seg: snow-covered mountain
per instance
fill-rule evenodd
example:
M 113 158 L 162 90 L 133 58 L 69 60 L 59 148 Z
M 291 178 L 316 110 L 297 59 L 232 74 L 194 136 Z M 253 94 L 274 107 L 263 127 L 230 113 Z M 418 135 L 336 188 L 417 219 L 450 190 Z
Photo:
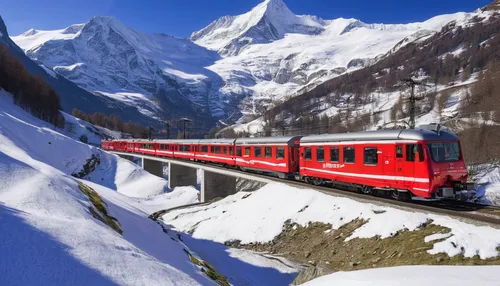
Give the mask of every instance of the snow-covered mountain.
M 86 90 L 108 96 L 134 106 L 141 106 L 143 113 L 153 117 L 165 117 L 165 112 L 176 113 L 204 113 L 202 109 L 207 107 L 209 102 L 219 102 L 218 98 L 209 100 L 209 96 L 213 95 L 211 86 L 219 81 L 218 76 L 203 67 L 210 65 L 219 58 L 218 54 L 196 45 L 187 40 L 160 34 L 145 34 L 129 28 L 116 19 L 109 17 L 94 17 L 88 23 L 73 25 L 61 30 L 49 31 L 41 31 L 32 29 L 12 39 L 26 52 L 30 58 L 43 64 L 50 69 L 76 83 Z M 174 107 L 180 107 L 178 111 Z
M 192 34 L 190 38 L 198 44 L 214 50 L 218 50 L 222 55 L 230 56 L 239 54 L 241 50 L 252 44 L 265 44 L 282 38 L 288 33 L 316 35 L 324 31 L 323 20 L 312 16 L 298 16 L 293 14 L 282 0 L 266 0 L 254 8 L 250 12 L 237 16 L 225 16 L 213 22 L 205 28 Z
M 63 110 L 69 113 L 76 107 L 81 110 L 87 113 L 99 112 L 107 114 L 116 113 L 125 121 L 131 120 L 138 123 L 145 125 L 153 124 L 158 121 L 139 112 L 135 106 L 128 105 L 105 96 L 96 95 L 81 88 L 73 82 L 47 68 L 42 63 L 36 63 L 27 56 L 22 49 L 17 46 L 11 39 L 2 18 L 0 16 L 0 44 L 6 47 L 13 57 L 20 61 L 28 72 L 34 75 L 38 75 L 56 91 L 59 96 Z
M 283 101 L 334 77 L 376 62 L 390 51 L 394 51 L 410 42 L 430 36 L 451 21 L 461 21 L 473 17 L 476 13 L 460 13 L 438 16 L 421 23 L 388 25 L 382 24 L 368 24 L 356 19 L 343 19 L 325 20 L 314 16 L 294 14 L 282 0 L 266 0 L 247 13 L 236 16 L 225 16 L 213 22 L 205 28 L 192 34 L 189 40 L 162 35 L 145 34 L 129 28 L 115 19 L 107 17 L 97 17 L 85 24 L 73 25 L 65 29 L 54 31 L 31 30 L 13 38 L 26 52 L 29 56 L 88 90 L 113 97 L 129 104 L 144 106 L 145 112 L 152 115 L 159 109 L 176 116 L 180 110 L 190 109 L 190 113 L 203 114 L 208 111 L 211 115 L 229 122 L 238 120 L 242 115 L 259 113 L 267 105 Z

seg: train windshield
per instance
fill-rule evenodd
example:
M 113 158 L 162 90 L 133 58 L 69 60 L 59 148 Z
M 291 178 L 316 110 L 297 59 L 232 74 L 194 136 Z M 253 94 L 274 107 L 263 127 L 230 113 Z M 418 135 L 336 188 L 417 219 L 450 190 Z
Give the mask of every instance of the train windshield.
M 461 160 L 460 146 L 458 142 L 439 142 L 437 143 L 426 144 L 429 150 L 433 161 L 436 162 L 452 162 Z

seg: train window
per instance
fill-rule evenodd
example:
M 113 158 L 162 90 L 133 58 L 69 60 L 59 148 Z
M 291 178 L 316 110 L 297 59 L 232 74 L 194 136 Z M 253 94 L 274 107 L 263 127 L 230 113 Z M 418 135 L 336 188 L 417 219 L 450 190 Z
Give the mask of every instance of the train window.
M 284 147 L 277 147 L 276 154 L 276 159 L 284 159 L 285 152 L 284 151 Z
M 406 146 L 406 161 L 409 162 L 414 162 L 415 160 L 415 151 L 416 145 L 414 144 L 409 144 L 407 145 Z
M 220 154 L 221 152 L 221 146 L 216 146 L 215 148 L 215 152 L 216 154 Z
M 245 156 L 250 156 L 250 147 L 242 147 L 244 148 L 244 152 Z
M 324 147 L 317 147 L 316 150 L 316 160 L 319 162 L 324 162 Z
M 367 165 L 377 165 L 378 163 L 378 152 L 377 148 L 373 147 L 369 147 L 364 149 L 364 164 Z
M 398 145 L 397 147 L 396 145 L 396 158 L 403 158 L 403 147 L 402 145 Z
M 349 147 L 344 147 L 344 163 L 355 163 L 355 148 L 352 146 L 347 146 Z
M 205 145 L 201 147 L 203 148 L 201 150 L 203 151 L 201 152 L 208 153 L 208 146 Z
M 232 155 L 233 155 L 233 146 L 230 146 L 229 149 L 229 154 Z
M 265 157 L 268 158 L 272 158 L 272 147 L 265 147 Z
M 257 157 L 261 157 L 261 147 L 254 147 L 254 156 Z
M 224 146 L 222 148 L 223 151 L 222 152 L 223 154 L 227 154 L 227 148 L 228 147 Z
M 426 144 L 430 153 L 431 157 L 434 162 L 451 162 L 458 161 L 462 159 L 461 155 L 460 146 L 458 142 L 441 142 L 437 143 Z
M 330 147 L 330 162 L 339 162 L 339 148 L 337 147 Z
M 242 147 L 238 146 L 237 148 L 236 146 L 236 156 L 237 156 L 241 157 L 242 155 Z
M 421 144 L 418 144 L 417 146 L 417 150 L 419 157 L 419 162 L 423 162 L 424 160 L 424 152 Z
M 311 149 L 312 148 L 308 147 L 304 149 L 304 156 L 305 160 L 309 160 L 308 161 L 312 160 L 312 154 Z

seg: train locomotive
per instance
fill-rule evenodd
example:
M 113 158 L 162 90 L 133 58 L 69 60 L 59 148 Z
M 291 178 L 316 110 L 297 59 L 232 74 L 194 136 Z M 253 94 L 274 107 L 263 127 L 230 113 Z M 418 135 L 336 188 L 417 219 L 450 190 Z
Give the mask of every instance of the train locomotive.
M 459 138 L 449 130 L 436 125 L 426 125 L 416 129 L 384 130 L 322 135 L 228 139 L 174 140 L 122 140 L 102 141 L 102 148 L 108 150 L 195 161 L 216 164 L 248 171 L 272 174 L 284 179 L 300 180 L 315 185 L 329 184 L 334 186 L 354 189 L 366 194 L 376 194 L 385 193 L 399 200 L 422 199 L 459 199 L 463 191 L 467 189 L 468 172 L 463 159 Z

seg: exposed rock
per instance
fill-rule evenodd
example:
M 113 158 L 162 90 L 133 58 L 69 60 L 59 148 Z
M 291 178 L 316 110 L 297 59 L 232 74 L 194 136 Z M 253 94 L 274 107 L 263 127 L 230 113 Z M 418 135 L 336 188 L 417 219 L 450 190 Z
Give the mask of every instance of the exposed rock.
M 293 282 L 292 285 L 299 285 L 307 282 L 321 276 L 329 274 L 333 271 L 329 269 L 318 265 L 311 265 L 304 270 L 299 273 L 299 274 Z

